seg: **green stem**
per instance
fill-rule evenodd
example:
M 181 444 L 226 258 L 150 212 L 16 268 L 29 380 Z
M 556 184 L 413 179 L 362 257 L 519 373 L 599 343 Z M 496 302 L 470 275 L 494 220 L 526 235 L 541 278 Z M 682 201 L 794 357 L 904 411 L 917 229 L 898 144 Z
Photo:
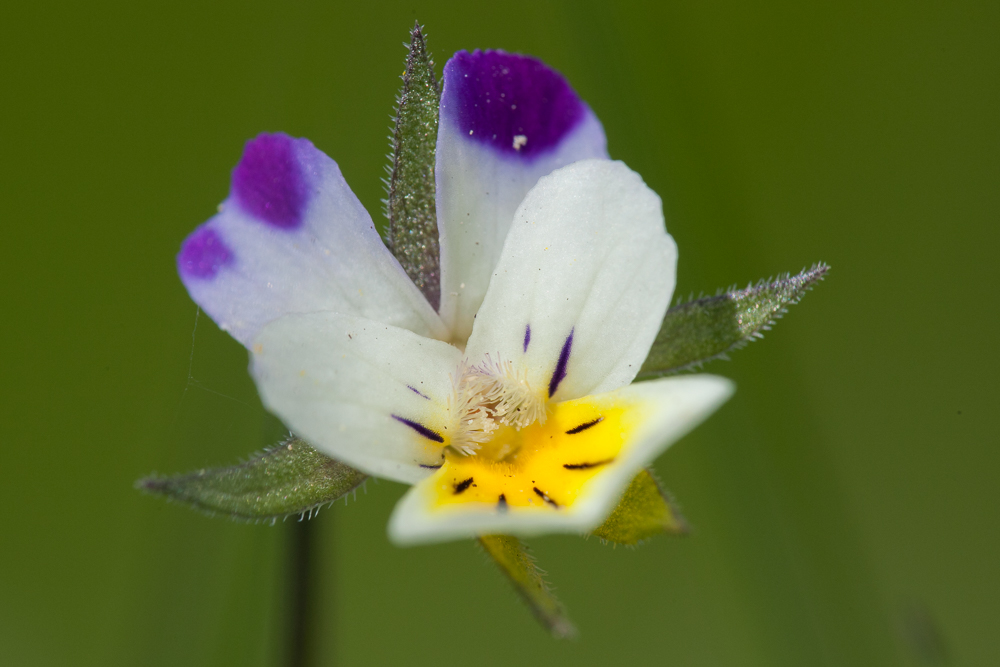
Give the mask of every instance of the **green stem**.
M 315 618 L 314 609 L 315 603 L 312 593 L 314 583 L 312 575 L 315 529 L 312 520 L 303 519 L 292 523 L 290 532 L 289 575 L 288 586 L 289 590 L 288 641 L 287 651 L 289 667 L 307 667 L 311 664 L 314 653 L 313 639 Z

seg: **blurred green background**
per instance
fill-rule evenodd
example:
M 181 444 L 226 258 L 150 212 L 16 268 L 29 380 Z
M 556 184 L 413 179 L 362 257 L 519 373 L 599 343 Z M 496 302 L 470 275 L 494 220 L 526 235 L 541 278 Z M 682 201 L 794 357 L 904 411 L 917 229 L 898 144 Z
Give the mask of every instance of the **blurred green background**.
M 554 642 L 539 628 L 483 554 L 468 542 L 399 550 L 385 536 L 386 517 L 405 487 L 384 481 L 318 518 L 316 664 L 983 665 L 1000 665 L 1000 505 L 997 501 L 997 309 L 1000 188 L 1000 6 L 997 2 L 515 2 L 407 2 L 385 3 L 7 3 L 0 13 L 2 387 L 0 391 L 0 665 L 281 665 L 284 653 L 289 525 L 255 526 L 208 518 L 132 490 L 136 477 L 230 463 L 278 438 L 283 428 L 260 407 L 242 348 L 197 312 L 174 273 L 174 255 L 186 234 L 215 211 L 246 139 L 267 130 L 308 137 L 332 157 L 377 219 L 389 117 L 412 21 L 424 22 L 439 66 L 458 48 L 499 47 L 535 55 L 562 71 L 603 120 L 612 154 L 637 170 L 664 199 L 669 228 L 681 247 L 678 294 L 713 289 L 827 261 L 832 274 L 764 339 L 707 370 L 734 378 L 739 392 L 721 411 L 655 464 L 696 530 L 688 539 L 661 538 L 634 551 L 564 536 L 530 542 L 582 633 L 577 642 Z

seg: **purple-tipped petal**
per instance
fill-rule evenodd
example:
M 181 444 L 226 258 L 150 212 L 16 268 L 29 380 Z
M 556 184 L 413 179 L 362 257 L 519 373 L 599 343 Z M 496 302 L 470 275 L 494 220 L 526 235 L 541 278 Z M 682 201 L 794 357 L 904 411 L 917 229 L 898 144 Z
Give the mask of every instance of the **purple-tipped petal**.
M 233 261 L 232 252 L 217 233 L 207 226 L 201 226 L 185 240 L 177 257 L 178 270 L 182 276 L 204 280 L 214 278 L 220 269 Z
M 557 146 L 562 139 L 583 121 L 587 108 L 562 76 L 535 58 L 498 51 L 476 51 L 472 53 L 461 51 L 449 60 L 444 70 L 444 84 L 449 93 L 442 105 L 442 112 L 448 115 L 460 131 L 474 141 L 491 147 L 500 153 L 531 160 Z
M 497 51 L 461 52 L 445 65 L 436 159 L 437 214 L 440 233 L 442 294 L 440 313 L 457 341 L 466 340 L 471 333 L 474 317 L 483 299 L 517 207 L 539 178 L 558 168 L 583 159 L 608 157 L 604 132 L 597 118 L 560 74 L 534 58 Z
M 264 324 L 293 313 L 324 311 L 365 317 L 433 337 L 446 337 L 447 329 L 383 244 L 369 216 L 345 182 L 336 164 L 307 140 L 278 135 L 262 135 L 248 143 L 240 163 L 233 172 L 232 191 L 218 214 L 186 239 L 177 260 L 179 273 L 191 296 L 216 323 L 249 348 Z
M 232 173 L 231 191 L 233 198 L 248 214 L 276 227 L 284 229 L 294 229 L 301 225 L 308 198 L 308 187 L 297 154 L 297 144 L 304 149 L 312 148 L 311 143 L 306 140 L 296 140 L 284 134 L 262 134 L 247 142 L 241 160 Z

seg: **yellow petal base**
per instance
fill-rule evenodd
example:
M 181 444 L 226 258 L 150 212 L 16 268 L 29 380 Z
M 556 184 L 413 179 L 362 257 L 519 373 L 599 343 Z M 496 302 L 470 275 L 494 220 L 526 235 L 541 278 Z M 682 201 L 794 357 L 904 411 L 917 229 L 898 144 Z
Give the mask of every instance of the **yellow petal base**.
M 544 424 L 536 423 L 519 430 L 506 426 L 500 427 L 475 455 L 467 456 L 449 449 L 442 467 L 428 481 L 431 490 L 431 508 L 436 509 L 474 505 L 495 507 L 502 511 L 508 508 L 534 508 L 540 511 L 550 511 L 572 506 L 586 491 L 587 483 L 618 458 L 633 432 L 648 410 L 639 402 L 617 400 L 615 404 L 587 397 L 550 405 L 548 417 Z

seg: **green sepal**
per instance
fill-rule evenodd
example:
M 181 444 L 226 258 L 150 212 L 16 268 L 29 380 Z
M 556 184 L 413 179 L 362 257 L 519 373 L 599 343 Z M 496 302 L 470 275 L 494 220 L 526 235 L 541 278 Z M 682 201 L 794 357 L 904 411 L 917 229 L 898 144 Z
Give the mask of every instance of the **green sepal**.
M 607 542 L 632 546 L 645 541 L 656 535 L 663 533 L 682 535 L 689 532 L 689 527 L 668 493 L 664 491 L 650 470 L 644 469 L 634 477 L 614 509 L 602 525 L 590 533 Z
M 393 135 L 391 139 L 392 151 L 384 213 L 390 222 L 386 244 L 410 278 L 436 310 L 440 302 L 440 268 L 438 232 L 436 216 L 435 157 L 439 115 L 440 91 L 434 71 L 434 63 L 426 49 L 423 35 L 418 23 L 412 30 L 401 93 L 398 98 Z
M 797 303 L 811 287 L 823 278 L 829 269 L 827 265 L 820 263 L 794 276 L 786 274 L 776 280 L 761 281 L 742 290 L 735 290 L 677 305 L 667 311 L 654 343 L 637 377 L 641 380 L 679 372 L 693 368 L 711 360 L 724 357 L 728 351 L 740 348 L 750 341 L 763 337 L 762 330 L 768 330 L 787 310 L 787 306 Z
M 478 541 L 513 585 L 516 590 L 529 607 L 539 622 L 556 638 L 571 638 L 577 634 L 576 629 L 566 615 L 563 605 L 554 595 L 543 578 L 544 572 L 539 569 L 528 549 L 518 538 L 504 535 L 487 535 L 478 537 Z
M 187 474 L 166 477 L 154 476 L 141 479 L 135 484 L 137 489 L 163 496 L 209 514 L 247 521 L 275 521 L 292 515 L 311 516 L 323 505 L 332 503 L 354 490 L 366 480 L 368 475 L 324 455 L 299 438 L 291 438 L 235 466 L 202 470 Z

